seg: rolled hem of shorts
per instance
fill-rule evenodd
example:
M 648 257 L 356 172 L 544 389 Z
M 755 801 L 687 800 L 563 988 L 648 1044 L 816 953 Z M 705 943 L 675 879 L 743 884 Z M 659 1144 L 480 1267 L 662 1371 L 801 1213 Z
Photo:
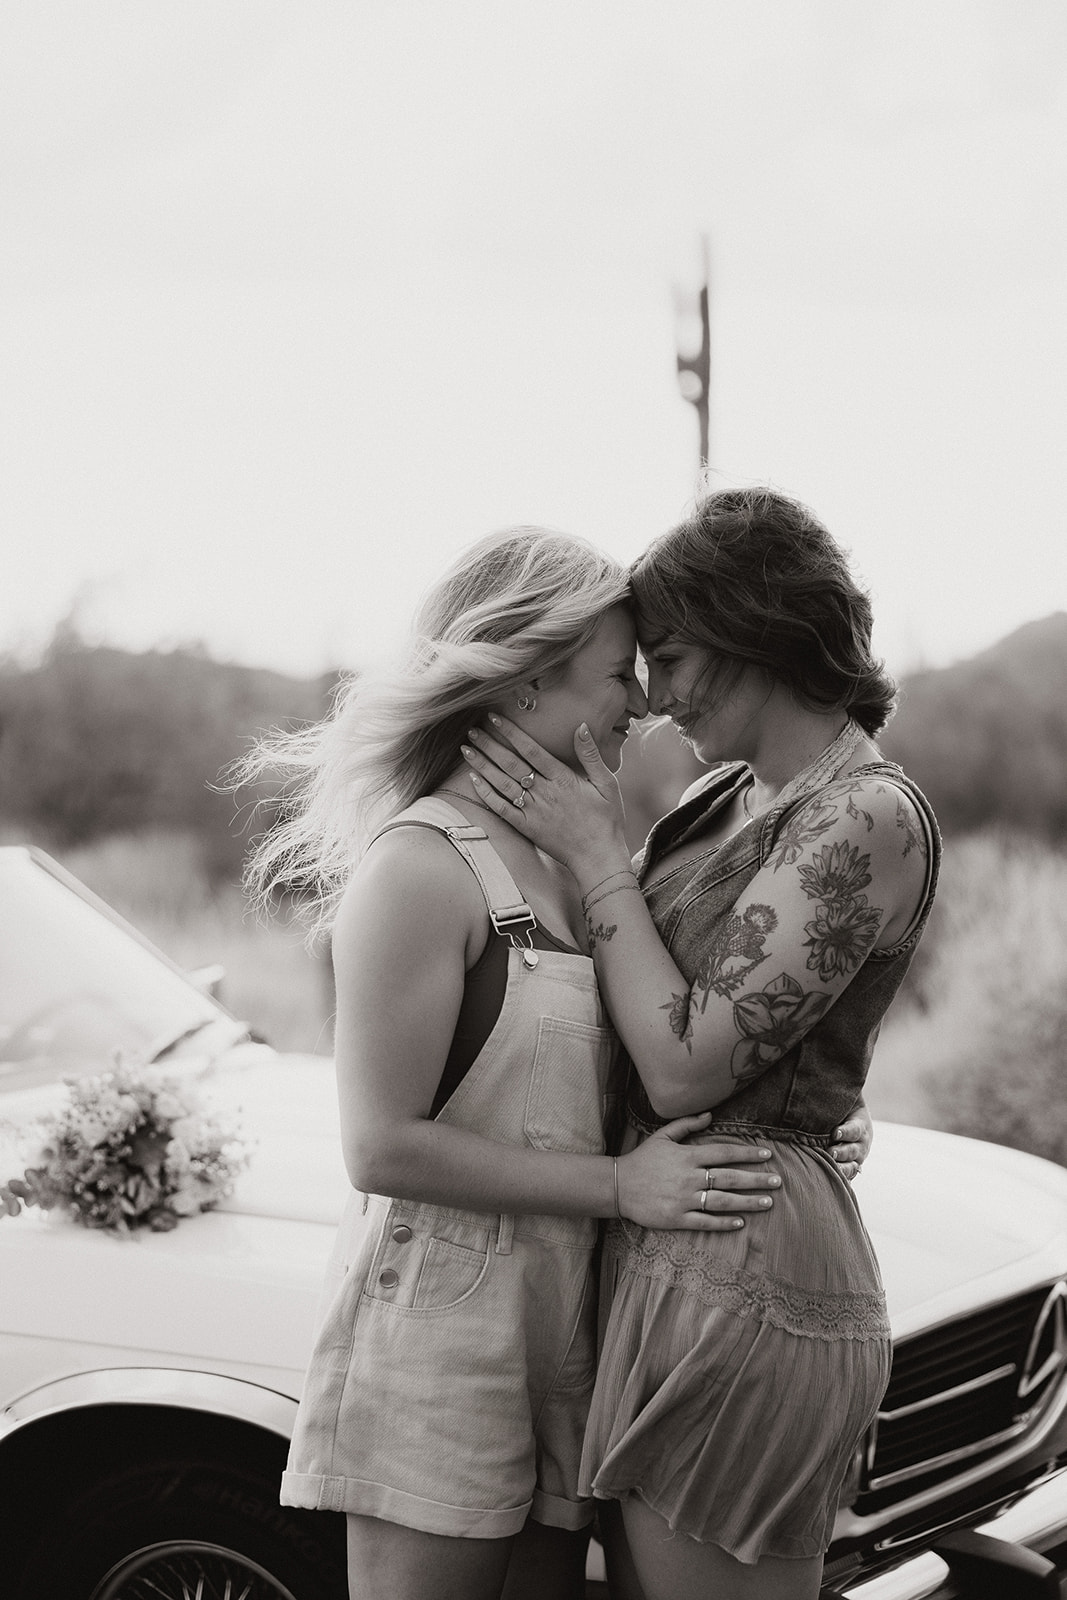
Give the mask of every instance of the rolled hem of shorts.
M 570 1531 L 577 1531 L 589 1525 L 595 1513 L 595 1502 L 590 1498 L 574 1500 L 548 1494 L 540 1490 L 535 1490 L 529 1514 L 531 1519 L 541 1524 Z
M 458 1506 L 429 1500 L 378 1482 L 344 1477 L 286 1472 L 282 1476 L 280 1500 L 283 1505 L 350 1514 L 368 1515 L 430 1533 L 469 1538 L 497 1538 L 510 1536 L 520 1531 L 531 1511 L 530 1500 L 514 1508 L 492 1509 Z

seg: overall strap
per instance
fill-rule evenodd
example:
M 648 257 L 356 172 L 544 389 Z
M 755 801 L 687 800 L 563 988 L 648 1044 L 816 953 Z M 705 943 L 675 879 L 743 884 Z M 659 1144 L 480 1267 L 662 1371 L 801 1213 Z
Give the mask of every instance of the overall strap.
M 375 838 L 395 829 L 412 826 L 428 828 L 445 836 L 463 858 L 478 882 L 495 932 L 508 937 L 519 947 L 521 935 L 530 935 L 537 924 L 532 908 L 526 903 L 507 869 L 482 828 L 468 823 L 461 813 L 447 803 L 431 796 L 417 801 L 405 811 L 377 831 Z

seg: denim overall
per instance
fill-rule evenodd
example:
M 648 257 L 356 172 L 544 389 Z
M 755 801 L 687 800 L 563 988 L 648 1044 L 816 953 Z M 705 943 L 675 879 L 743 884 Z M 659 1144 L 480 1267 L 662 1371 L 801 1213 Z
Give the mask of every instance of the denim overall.
M 447 1536 L 496 1537 L 517 1533 L 528 1516 L 550 1525 L 578 1529 L 592 1517 L 591 1502 L 577 1495 L 578 1466 L 595 1365 L 594 1219 L 531 1215 L 501 1215 L 352 1192 L 330 1263 L 323 1319 L 307 1375 L 281 1494 L 283 1504 L 371 1515 Z M 535 919 L 483 831 L 440 800 L 426 798 L 388 825 L 434 827 L 460 852 L 480 883 L 495 935 L 511 940 L 503 1007 L 488 1040 L 436 1120 L 517 1147 L 599 1155 L 604 1150 L 604 1123 L 615 1039 L 601 1008 L 591 959 L 528 945 Z

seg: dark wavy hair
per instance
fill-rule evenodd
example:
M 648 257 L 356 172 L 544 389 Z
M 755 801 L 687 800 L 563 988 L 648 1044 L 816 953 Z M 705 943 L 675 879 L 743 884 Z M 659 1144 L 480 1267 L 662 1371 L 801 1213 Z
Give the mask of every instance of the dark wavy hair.
M 700 502 L 691 516 L 654 542 L 631 569 L 630 578 L 643 639 L 656 642 L 668 636 L 701 646 L 709 654 L 703 693 L 712 702 L 730 692 L 747 667 L 756 667 L 787 687 L 810 710 L 847 712 L 869 735 L 877 734 L 891 716 L 896 700 L 896 684 L 870 652 L 871 612 L 869 598 L 853 579 L 844 553 L 816 517 L 801 503 L 776 491 L 764 488 L 716 491 Z

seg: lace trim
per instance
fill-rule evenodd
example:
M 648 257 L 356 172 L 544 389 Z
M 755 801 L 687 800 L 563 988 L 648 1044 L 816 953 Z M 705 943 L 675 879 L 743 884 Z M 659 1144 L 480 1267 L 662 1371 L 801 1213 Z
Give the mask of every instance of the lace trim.
M 608 1247 L 624 1271 L 679 1288 L 708 1304 L 736 1315 L 756 1317 L 796 1336 L 829 1340 L 868 1340 L 889 1338 L 890 1328 L 884 1298 L 880 1293 L 807 1291 L 767 1274 L 758 1278 L 740 1269 L 716 1266 L 702 1247 L 698 1233 L 696 1245 L 671 1233 L 644 1230 L 624 1221 L 608 1225 Z

